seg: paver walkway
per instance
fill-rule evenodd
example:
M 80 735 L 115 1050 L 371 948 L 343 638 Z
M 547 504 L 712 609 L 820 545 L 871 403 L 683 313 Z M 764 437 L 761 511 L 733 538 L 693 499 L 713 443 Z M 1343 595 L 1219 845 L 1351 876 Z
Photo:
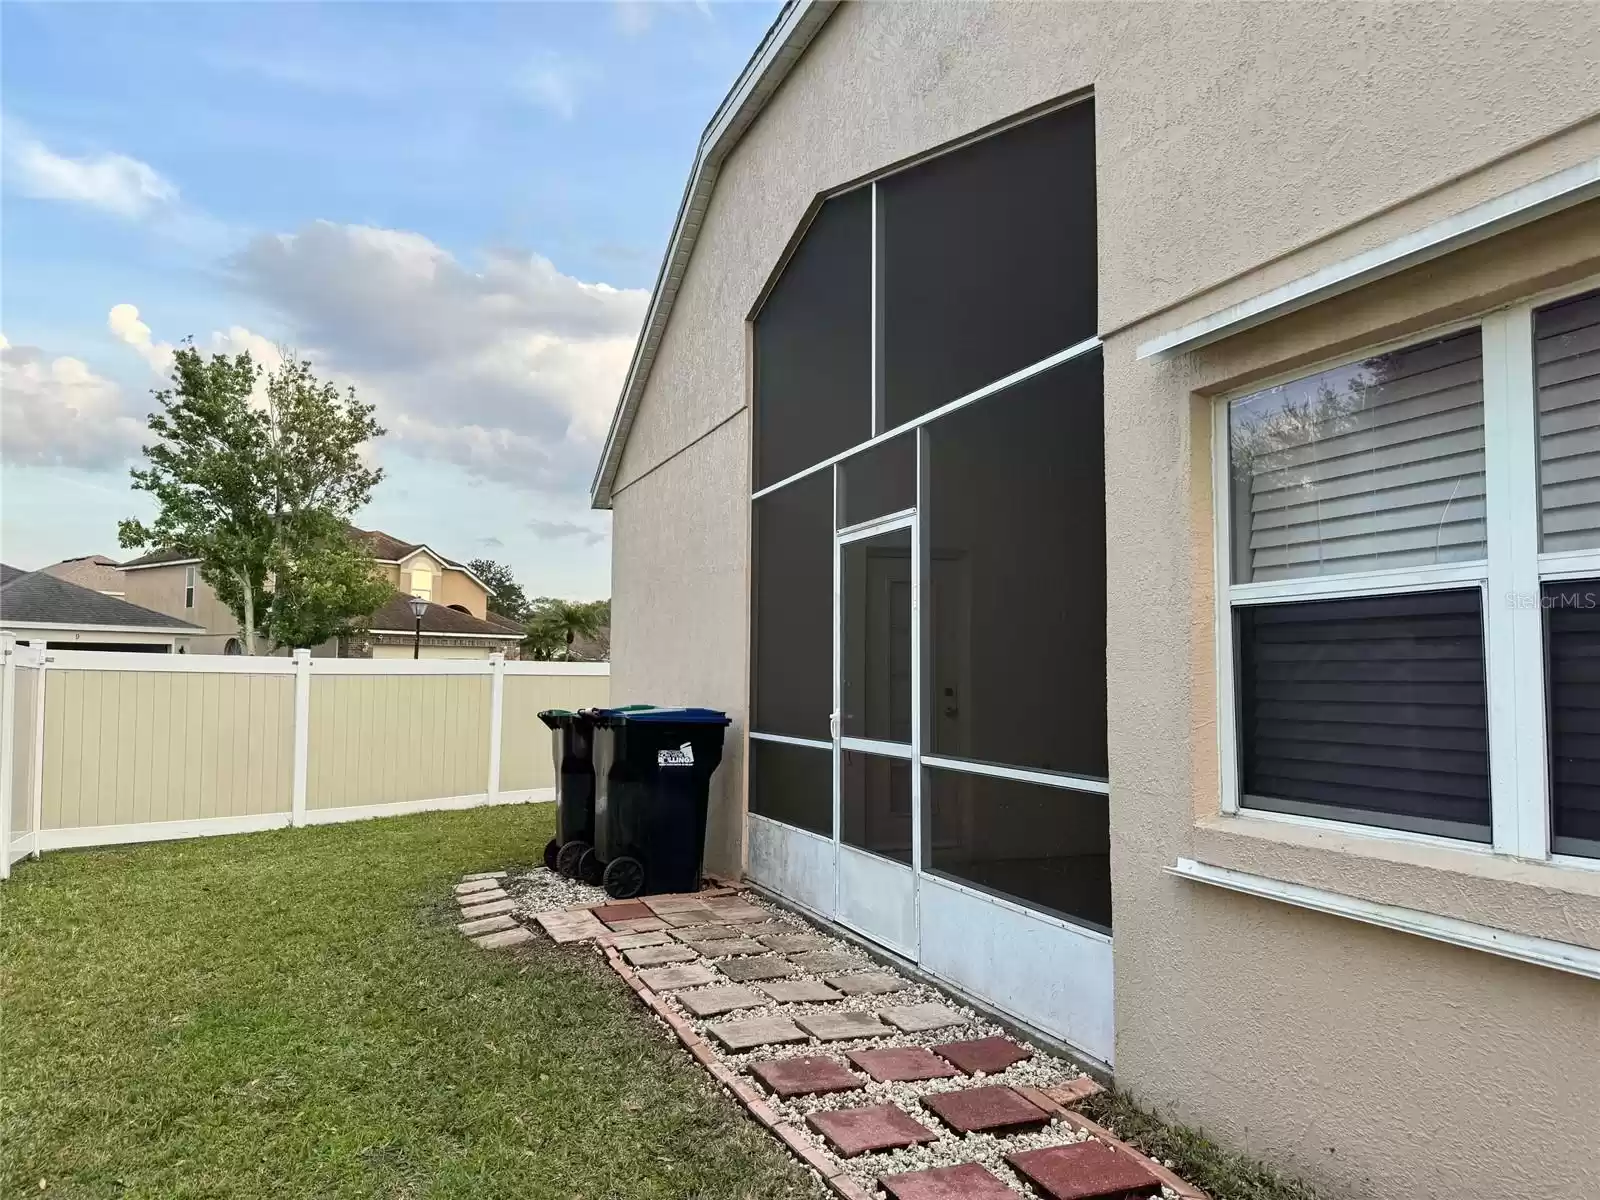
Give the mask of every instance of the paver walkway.
M 455 896 L 463 914 L 460 930 L 484 948 L 506 947 L 533 936 L 522 922 L 538 926 L 557 942 L 595 942 L 615 969 L 716 1078 L 846 1200 L 996 1200 L 1026 1196 L 1047 1200 L 1206 1200 L 1203 1194 L 1068 1107 L 1099 1088 L 1074 1068 L 1009 1036 L 990 1021 L 781 910 L 728 888 L 549 912 L 517 913 L 503 874 L 464 879 Z

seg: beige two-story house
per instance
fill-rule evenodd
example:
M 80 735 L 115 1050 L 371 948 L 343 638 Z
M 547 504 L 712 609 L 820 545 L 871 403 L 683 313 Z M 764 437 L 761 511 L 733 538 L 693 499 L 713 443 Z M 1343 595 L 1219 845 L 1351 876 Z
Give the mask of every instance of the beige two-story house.
M 467 567 L 421 543 L 409 543 L 383 532 L 354 529 L 353 534 L 372 556 L 379 571 L 396 589 L 394 598 L 371 616 L 368 635 L 361 639 L 335 639 L 311 649 L 316 657 L 429 658 L 487 658 L 496 651 L 515 658 L 525 632 L 516 624 L 487 611 L 488 589 Z M 189 638 L 189 653 L 238 654 L 244 652 L 237 618 L 199 575 L 199 560 L 174 550 L 155 551 L 122 564 L 123 591 L 131 602 L 199 624 L 206 633 Z M 410 596 L 428 601 L 419 624 L 408 603 Z M 264 642 L 257 646 L 257 654 L 272 652 Z

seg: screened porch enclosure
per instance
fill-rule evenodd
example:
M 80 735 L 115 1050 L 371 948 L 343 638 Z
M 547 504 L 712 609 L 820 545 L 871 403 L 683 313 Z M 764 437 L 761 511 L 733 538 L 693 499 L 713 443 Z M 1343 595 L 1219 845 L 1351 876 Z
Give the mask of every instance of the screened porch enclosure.
M 757 882 L 917 963 L 950 983 L 1108 1063 L 1112 1057 L 1111 939 L 1105 673 L 1105 533 L 1102 365 L 1097 337 L 1093 109 L 1087 99 L 1017 121 L 821 201 L 754 315 L 752 662 L 748 795 L 749 873 Z

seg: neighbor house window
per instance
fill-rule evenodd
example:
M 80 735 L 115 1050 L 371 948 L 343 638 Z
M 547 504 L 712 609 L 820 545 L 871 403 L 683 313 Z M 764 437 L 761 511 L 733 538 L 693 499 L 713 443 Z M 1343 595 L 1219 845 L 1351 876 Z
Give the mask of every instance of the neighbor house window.
M 1459 330 L 1230 398 L 1218 411 L 1220 571 L 1225 578 L 1224 807 L 1326 819 L 1484 844 L 1524 857 L 1600 852 L 1600 299 L 1594 291 L 1544 304 L 1514 305 Z
M 196 569 L 193 565 L 185 568 L 184 609 L 193 609 L 195 605 Z
M 432 601 L 434 586 L 434 574 L 426 563 L 418 561 L 410 569 L 410 594 L 419 598 Z

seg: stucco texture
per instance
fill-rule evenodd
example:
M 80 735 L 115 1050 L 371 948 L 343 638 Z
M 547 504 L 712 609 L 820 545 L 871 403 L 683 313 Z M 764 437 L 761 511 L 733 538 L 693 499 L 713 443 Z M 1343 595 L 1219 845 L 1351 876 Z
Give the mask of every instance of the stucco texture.
M 817 195 L 1054 98 L 1092 91 L 1096 102 L 1101 334 L 1105 339 L 1109 732 L 1118 1082 L 1145 1100 L 1325 1186 L 1332 1196 L 1524 1200 L 1600 1195 L 1600 985 L 1580 978 L 1182 882 L 1165 872 L 1180 855 L 1236 853 L 1242 870 L 1345 871 L 1354 890 L 1394 893 L 1382 858 L 1341 859 L 1334 848 L 1259 849 L 1202 826 L 1218 810 L 1207 403 L 1202 395 L 1527 294 L 1600 267 L 1583 235 L 1595 213 L 1584 209 L 1172 362 L 1136 362 L 1136 344 L 1199 315 L 1600 153 L 1600 8 L 1587 4 L 842 5 L 725 163 L 621 461 L 614 501 L 613 697 L 716 704 L 738 714 L 729 749 L 742 735 L 748 668 L 747 317 Z M 1496 907 L 1470 869 L 1424 864 L 1405 877 L 1413 905 L 1478 920 Z M 716 864 L 738 861 L 742 766 L 731 753 L 719 777 L 708 853 Z M 1551 919 L 1540 902 L 1504 905 L 1527 932 L 1588 931 L 1594 896 L 1545 880 L 1563 910 Z

